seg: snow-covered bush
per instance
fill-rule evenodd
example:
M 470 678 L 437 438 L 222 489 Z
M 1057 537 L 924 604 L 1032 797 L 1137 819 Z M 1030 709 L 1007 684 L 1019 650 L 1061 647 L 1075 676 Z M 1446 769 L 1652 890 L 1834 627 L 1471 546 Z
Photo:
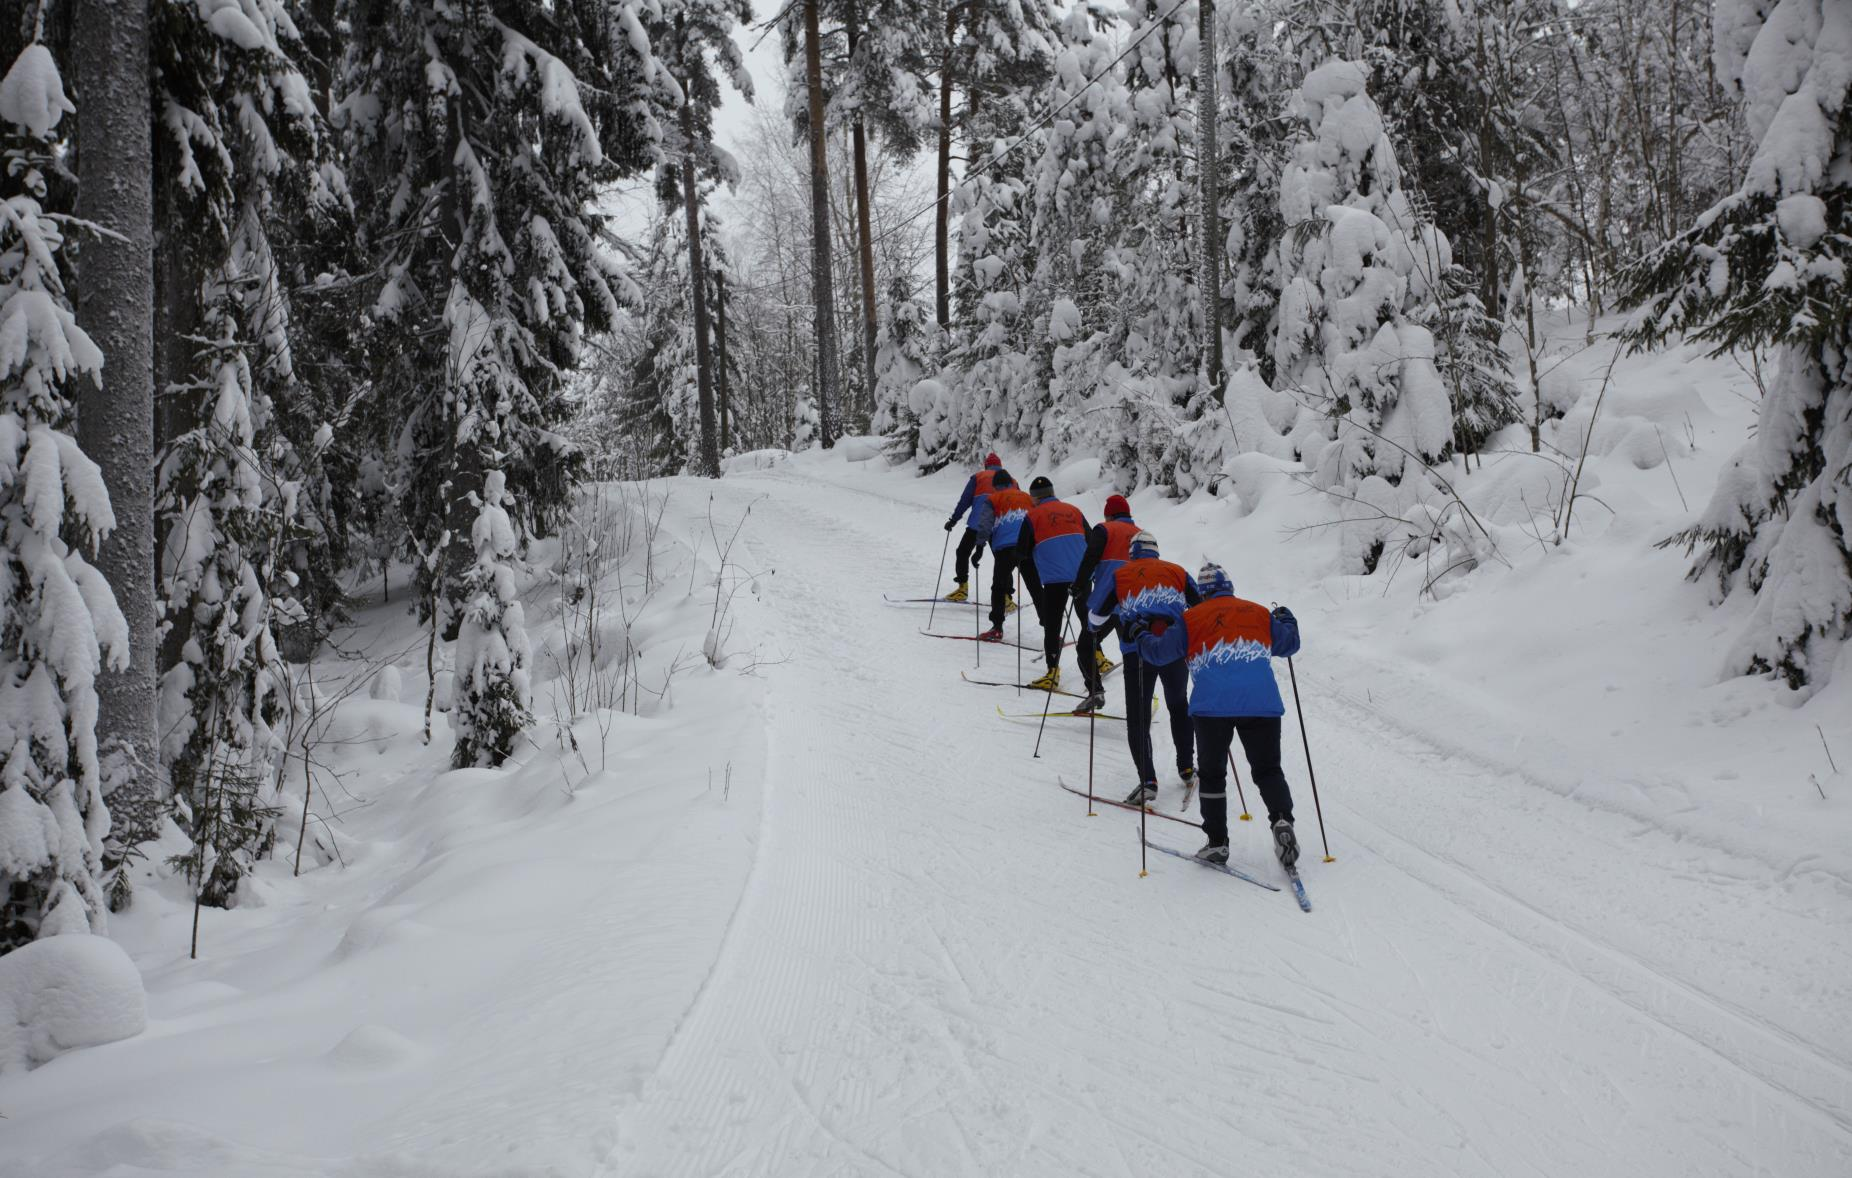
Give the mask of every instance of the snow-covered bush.
M 101 936 L 79 934 L 47 937 L 0 957 L 0 1074 L 28 1070 L 71 1050 L 117 1041 L 139 1034 L 146 1027 L 146 1004 L 140 973 L 125 952 L 115 943 Z
M 1641 309 L 1629 333 L 1635 344 L 1653 343 L 1678 330 L 1726 349 L 1773 347 L 1780 366 L 1762 402 L 1755 436 L 1732 458 L 1698 524 L 1676 538 L 1700 552 L 1691 575 L 1712 578 L 1721 596 L 1745 589 L 1756 598 L 1749 622 L 1726 657 L 1732 672 L 1773 672 L 1794 688 L 1822 685 L 1852 627 L 1852 106 L 1852 8 L 1840 0 L 1725 0 L 1715 21 L 1717 72 L 1740 86 L 1755 150 L 1740 189 L 1704 213 L 1689 231 L 1641 263 L 1629 294 Z
M 61 218 L 46 209 L 47 169 L 57 166 L 50 136 L 72 109 L 49 49 L 36 42 L 26 47 L 0 82 L 0 611 L 0 954 L 48 933 L 101 929 L 106 909 L 100 878 L 109 815 L 99 789 L 96 677 L 102 666 L 127 667 L 128 631 L 109 586 L 87 558 L 115 523 L 101 473 L 73 439 L 73 385 L 97 378 L 105 357 L 76 322 L 67 293 Z
M 483 493 L 474 500 L 479 510 L 469 535 L 476 562 L 465 572 L 466 604 L 456 648 L 456 684 L 452 715 L 457 740 L 452 762 L 457 766 L 500 766 L 512 752 L 516 738 L 531 721 L 530 649 L 516 583 L 517 537 L 505 506 L 510 500 L 502 471 L 491 471 L 485 476 Z

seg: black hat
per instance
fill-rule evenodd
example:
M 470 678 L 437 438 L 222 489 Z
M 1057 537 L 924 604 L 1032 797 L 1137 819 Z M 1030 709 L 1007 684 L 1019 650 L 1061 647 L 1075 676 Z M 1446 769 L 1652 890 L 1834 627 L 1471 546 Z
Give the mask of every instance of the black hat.
M 1054 491 L 1051 480 L 1045 476 L 1038 476 L 1031 481 L 1029 490 L 1032 496 L 1038 499 L 1053 497 Z
M 993 489 L 1004 489 L 1015 485 L 1012 476 L 1005 470 L 998 470 L 993 477 L 992 485 Z

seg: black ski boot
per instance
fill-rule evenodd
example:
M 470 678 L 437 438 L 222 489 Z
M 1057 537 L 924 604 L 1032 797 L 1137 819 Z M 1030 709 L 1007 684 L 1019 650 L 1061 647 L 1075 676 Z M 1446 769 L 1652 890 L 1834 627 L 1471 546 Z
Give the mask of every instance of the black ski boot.
M 1158 785 L 1154 782 L 1146 782 L 1139 785 L 1123 800 L 1126 805 L 1142 807 L 1155 801 L 1158 795 Z
M 1295 866 L 1299 855 L 1299 849 L 1292 823 L 1284 818 L 1273 822 L 1272 829 L 1277 855 L 1283 867 L 1290 869 Z

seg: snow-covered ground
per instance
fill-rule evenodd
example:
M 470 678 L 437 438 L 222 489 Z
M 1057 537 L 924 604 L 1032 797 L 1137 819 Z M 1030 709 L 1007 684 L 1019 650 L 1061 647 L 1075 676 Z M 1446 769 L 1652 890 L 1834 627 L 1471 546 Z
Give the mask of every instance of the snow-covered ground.
M 1804 705 L 1778 685 L 1718 675 L 1739 608 L 1714 609 L 1659 540 L 1693 518 L 1751 415 L 1734 368 L 1680 351 L 1621 362 L 1598 423 L 1578 521 L 1561 547 L 1529 540 L 1503 510 L 1531 480 L 1518 456 L 1468 479 L 1467 497 L 1503 526 L 1499 561 L 1423 600 L 1420 573 L 1335 578 L 1328 503 L 1255 464 L 1219 498 L 1134 497 L 1137 516 L 1182 564 L 1218 558 L 1244 595 L 1294 606 L 1307 638 L 1296 664 L 1335 862 L 1324 864 L 1298 741 L 1287 754 L 1314 908 L 1160 855 L 1140 878 L 1135 816 L 1060 791 L 1087 778 L 1087 726 L 1054 719 L 1035 758 L 1030 695 L 962 683 L 959 671 L 1015 672 L 1015 651 L 919 637 L 928 610 L 882 600 L 927 593 L 962 471 L 916 480 L 849 446 L 829 455 L 755 455 L 717 484 L 672 479 L 646 595 L 633 551 L 621 595 L 642 660 L 640 698 L 567 726 L 542 724 L 511 771 L 447 771 L 447 738 L 421 744 L 424 648 L 397 605 L 366 612 L 354 641 L 403 645 L 397 698 L 344 703 L 332 826 L 342 857 L 291 878 L 287 856 L 267 867 L 248 907 L 205 914 L 200 961 L 185 957 L 190 908 L 169 879 L 113 927 L 148 979 L 148 1032 L 0 1080 L 0 1173 L 27 1175 L 1128 1175 L 1848 1175 L 1852 1160 L 1852 658 Z M 560 597 L 542 583 L 529 607 L 543 713 L 559 708 Z M 1123 793 L 1130 766 L 1117 725 L 1099 725 L 1100 792 Z M 1107 489 L 1079 463 L 1055 474 L 1094 519 Z M 1239 823 L 1236 859 L 1271 875 L 1261 824 Z M 711 642 L 715 579 L 731 587 L 733 627 Z M 1153 821 L 1153 840 L 1193 850 L 1194 830 Z M 937 629 L 969 633 L 972 610 L 938 608 Z

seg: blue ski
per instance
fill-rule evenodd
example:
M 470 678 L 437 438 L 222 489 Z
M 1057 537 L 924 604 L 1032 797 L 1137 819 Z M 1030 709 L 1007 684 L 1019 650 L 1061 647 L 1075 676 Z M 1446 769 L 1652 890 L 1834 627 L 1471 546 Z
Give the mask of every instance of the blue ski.
M 1312 906 L 1296 867 L 1284 869 L 1289 877 L 1296 900 L 1303 911 L 1308 913 L 1312 912 Z
M 1152 843 L 1147 839 L 1143 844 L 1149 848 L 1232 876 L 1268 890 L 1277 892 L 1281 890 L 1278 886 L 1258 879 L 1228 865 L 1212 863 L 1197 859 L 1192 855 L 1163 845 Z

